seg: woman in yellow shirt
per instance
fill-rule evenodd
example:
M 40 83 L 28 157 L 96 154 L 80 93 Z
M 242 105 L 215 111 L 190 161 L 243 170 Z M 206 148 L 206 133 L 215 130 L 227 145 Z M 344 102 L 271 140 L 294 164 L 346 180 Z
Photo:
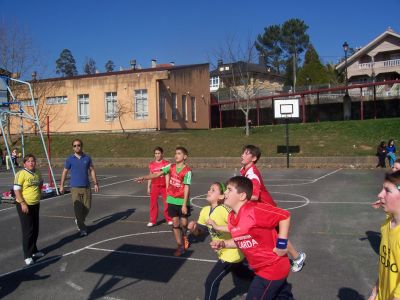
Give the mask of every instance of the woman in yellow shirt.
M 16 196 L 16 207 L 20 219 L 22 234 L 23 250 L 26 265 L 33 265 L 36 259 L 44 256 L 44 252 L 38 251 L 36 244 L 39 232 L 39 208 L 40 206 L 39 202 L 41 198 L 41 189 L 43 182 L 40 172 L 36 168 L 36 159 L 34 155 L 29 154 L 25 156 L 23 161 L 24 165 L 24 169 L 18 172 L 15 176 L 14 184 L 13 188 Z

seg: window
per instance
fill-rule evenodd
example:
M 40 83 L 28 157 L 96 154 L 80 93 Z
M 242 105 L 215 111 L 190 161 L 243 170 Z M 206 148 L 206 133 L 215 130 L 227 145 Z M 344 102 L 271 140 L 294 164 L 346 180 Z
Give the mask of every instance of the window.
M 46 104 L 49 105 L 68 104 L 67 103 L 68 101 L 67 96 L 57 96 L 53 97 L 47 97 L 46 100 Z
M 135 90 L 135 118 L 138 119 L 147 119 L 148 115 L 148 98 L 147 89 L 143 89 L 139 90 Z
M 78 95 L 78 121 L 81 122 L 88 122 L 89 118 L 89 95 L 87 94 L 80 94 L 82 95 Z
M 24 99 L 19 101 L 22 108 L 23 107 L 33 107 L 33 104 L 32 99 Z M 37 98 L 34 99 L 37 106 L 38 103 L 38 99 Z
M 220 78 L 218 77 L 211 77 L 210 80 L 210 88 L 213 89 L 218 89 L 219 87 Z
M 172 93 L 171 105 L 172 111 L 172 120 L 177 120 L 177 95 L 174 93 Z
M 105 95 L 105 115 L 106 121 L 111 121 L 115 118 L 117 117 L 117 93 L 115 92 L 107 92 Z
M 196 122 L 197 120 L 197 114 L 196 103 L 196 99 L 195 97 L 191 97 L 191 106 L 192 118 L 192 122 Z
M 186 95 L 182 95 L 182 119 L 186 121 L 187 121 L 187 97 Z
M 159 115 L 160 119 L 166 119 L 165 109 L 165 105 L 166 99 L 165 94 L 162 92 L 160 92 L 159 103 Z

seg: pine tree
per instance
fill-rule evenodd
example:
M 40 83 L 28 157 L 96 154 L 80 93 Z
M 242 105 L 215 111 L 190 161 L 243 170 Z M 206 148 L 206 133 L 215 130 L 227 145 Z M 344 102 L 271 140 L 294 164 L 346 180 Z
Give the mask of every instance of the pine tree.
M 263 35 L 258 35 L 257 40 L 255 44 L 257 49 L 265 58 L 265 64 L 270 67 L 279 74 L 283 72 L 285 62 L 282 56 L 283 52 L 281 45 L 282 34 L 280 25 L 272 25 L 265 28 Z
M 84 73 L 89 75 L 90 74 L 95 74 L 96 72 L 96 65 L 95 61 L 91 58 L 86 58 L 85 61 L 84 68 L 83 66 L 84 72 Z
M 115 66 L 112 60 L 108 60 L 106 64 L 105 63 L 105 68 L 106 72 L 113 72 L 115 67 Z
M 303 67 L 299 70 L 298 75 L 298 86 L 313 84 L 312 85 L 318 84 L 329 83 L 328 75 L 327 70 L 321 62 L 319 57 L 314 47 L 310 44 L 305 54 L 305 59 Z
M 56 61 L 56 73 L 59 74 L 64 77 L 69 77 L 78 75 L 78 72 L 76 68 L 76 63 L 74 58 L 70 50 L 68 49 L 64 49 L 61 53 L 59 58 Z
M 285 22 L 282 26 L 282 39 L 281 44 L 284 51 L 286 52 L 287 56 L 292 58 L 292 62 L 293 70 L 292 72 L 293 76 L 292 80 L 292 84 L 295 88 L 296 84 L 296 80 L 297 66 L 300 60 L 300 54 L 308 47 L 309 43 L 309 37 L 306 32 L 309 27 L 302 20 L 298 19 L 290 19 Z

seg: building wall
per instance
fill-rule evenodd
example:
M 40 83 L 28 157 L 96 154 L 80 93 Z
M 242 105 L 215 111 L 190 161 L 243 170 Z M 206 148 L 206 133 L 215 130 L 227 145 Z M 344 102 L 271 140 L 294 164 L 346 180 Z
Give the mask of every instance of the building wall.
M 45 115 L 49 115 L 50 121 L 50 131 L 60 133 L 87 132 L 119 132 L 123 129 L 127 131 L 144 130 L 199 128 L 209 128 L 209 81 L 208 64 L 157 70 L 140 70 L 129 72 L 118 72 L 99 74 L 88 76 L 80 76 L 70 79 L 55 79 L 43 80 L 33 84 L 35 98 L 39 98 L 39 109 L 41 117 L 41 123 L 45 122 Z M 166 102 L 166 118 L 160 121 L 160 95 L 161 91 L 173 92 L 178 95 L 178 118 L 175 122 L 171 120 L 170 100 Z M 143 119 L 136 119 L 135 90 L 147 89 L 148 117 Z M 106 120 L 106 95 L 109 91 L 117 94 L 117 115 L 114 119 Z M 87 94 L 89 98 L 89 117 L 87 121 L 79 121 L 78 114 L 78 95 Z M 67 104 L 46 105 L 46 97 L 67 96 Z M 187 108 L 188 120 L 182 120 L 181 105 L 181 97 L 185 93 L 188 97 Z M 190 97 L 196 97 L 197 121 L 192 123 L 191 104 Z M 19 120 L 13 122 L 15 132 L 18 132 Z M 29 99 L 29 95 L 25 91 L 21 97 Z M 32 110 L 26 107 L 27 111 Z M 28 123 L 25 127 L 29 127 Z
M 182 69 L 171 71 L 169 79 L 161 80 L 159 85 L 160 95 L 165 98 L 165 115 L 160 121 L 160 125 L 161 129 L 174 129 L 185 128 L 192 129 L 209 128 L 209 106 L 210 102 L 209 81 L 209 69 L 208 64 L 189 69 Z M 177 120 L 172 120 L 172 99 L 174 94 L 176 95 L 177 103 Z M 187 99 L 187 121 L 182 118 L 183 113 L 182 108 L 182 96 L 185 95 Z M 196 102 L 196 120 L 194 123 L 193 121 L 191 97 L 194 97 Z

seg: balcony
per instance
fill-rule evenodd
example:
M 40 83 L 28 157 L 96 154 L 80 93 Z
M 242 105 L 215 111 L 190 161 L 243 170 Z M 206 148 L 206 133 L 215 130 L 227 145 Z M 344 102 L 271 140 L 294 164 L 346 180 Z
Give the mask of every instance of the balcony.
M 382 61 L 366 63 L 358 64 L 358 68 L 361 70 L 370 69 L 375 68 L 373 69 L 382 68 L 389 68 L 396 67 L 400 66 L 400 59 L 396 59 L 392 60 Z

